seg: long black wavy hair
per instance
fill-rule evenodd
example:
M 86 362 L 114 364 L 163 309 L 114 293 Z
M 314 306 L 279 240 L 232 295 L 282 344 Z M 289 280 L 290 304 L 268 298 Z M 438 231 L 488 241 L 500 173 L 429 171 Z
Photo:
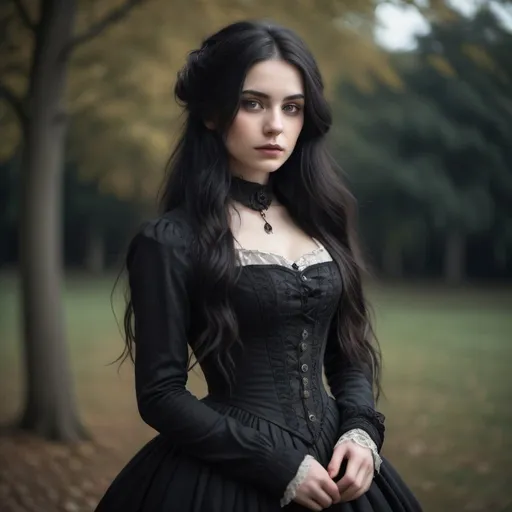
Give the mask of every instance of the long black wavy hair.
M 342 353 L 347 363 L 357 365 L 371 374 L 378 399 L 380 391 L 381 353 L 372 329 L 362 287 L 362 274 L 364 268 L 355 234 L 356 202 L 344 184 L 339 170 L 327 151 L 325 137 L 332 123 L 331 112 L 323 93 L 323 81 L 314 58 L 302 40 L 291 30 L 268 22 L 242 21 L 230 25 L 204 40 L 200 48 L 191 52 L 184 67 L 179 71 L 175 91 L 176 100 L 183 106 L 186 116 L 184 129 L 169 161 L 167 177 L 163 185 L 160 207 L 163 213 L 178 208 L 185 210 L 194 232 L 194 267 L 197 281 L 201 286 L 199 309 L 201 318 L 195 319 L 194 324 L 200 327 L 194 335 L 193 345 L 196 362 L 213 355 L 229 381 L 233 363 L 229 355 L 231 346 L 239 341 L 237 322 L 230 300 L 230 293 L 238 276 L 233 235 L 229 223 L 229 191 L 231 179 L 224 137 L 238 111 L 245 77 L 252 66 L 260 61 L 279 58 L 296 67 L 302 75 L 305 92 L 304 125 L 293 153 L 284 165 L 272 174 L 272 184 L 277 197 L 304 231 L 324 244 L 338 266 L 343 282 L 343 292 L 336 318 L 337 333 Z M 133 325 L 133 307 L 129 297 L 124 317 L 125 349 L 121 357 L 134 359 L 135 339 Z M 214 121 L 216 130 L 206 128 L 205 120 Z

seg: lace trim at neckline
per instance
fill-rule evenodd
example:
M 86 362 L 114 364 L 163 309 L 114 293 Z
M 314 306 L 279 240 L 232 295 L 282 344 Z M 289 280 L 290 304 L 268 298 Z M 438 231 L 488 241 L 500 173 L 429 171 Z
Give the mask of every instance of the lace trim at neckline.
M 241 266 L 268 264 L 268 265 L 277 264 L 288 268 L 301 270 L 317 263 L 332 261 L 330 254 L 319 242 L 315 240 L 318 245 L 318 247 L 304 254 L 294 261 L 291 260 L 282 255 L 268 251 L 238 247 L 236 248 Z
M 256 249 L 237 248 L 237 251 L 242 252 L 256 254 L 265 257 L 265 256 L 277 258 L 282 260 L 291 265 L 297 264 L 302 260 L 316 255 L 327 250 L 323 247 L 320 246 L 304 254 L 295 260 L 291 260 L 282 255 L 268 251 L 264 251 Z

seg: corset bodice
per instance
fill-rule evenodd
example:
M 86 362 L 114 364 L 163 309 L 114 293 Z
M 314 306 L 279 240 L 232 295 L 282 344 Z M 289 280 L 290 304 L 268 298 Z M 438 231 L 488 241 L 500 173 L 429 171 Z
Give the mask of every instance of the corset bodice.
M 261 416 L 297 433 L 304 439 L 312 441 L 318 436 L 322 423 L 323 412 L 330 399 L 323 385 L 323 358 L 330 323 L 338 304 L 341 291 L 341 279 L 334 263 L 326 250 L 321 246 L 293 263 L 278 255 L 256 251 L 239 251 L 239 261 L 243 267 L 237 283 L 233 302 L 239 325 L 241 343 L 232 349 L 235 373 L 234 386 L 230 393 L 215 364 L 203 363 L 202 368 L 208 384 L 209 395 L 206 400 L 212 404 L 218 403 L 234 405 Z

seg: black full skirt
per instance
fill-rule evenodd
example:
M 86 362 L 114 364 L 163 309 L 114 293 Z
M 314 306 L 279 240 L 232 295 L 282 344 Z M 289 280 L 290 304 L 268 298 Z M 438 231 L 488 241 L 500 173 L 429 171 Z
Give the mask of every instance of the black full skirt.
M 225 476 L 206 463 L 185 454 L 162 435 L 158 435 L 143 447 L 116 477 L 96 508 L 97 512 L 301 512 L 309 510 L 293 502 L 284 508 L 280 507 L 279 498 Z M 415 497 L 389 462 L 384 457 L 380 472 L 376 475 L 370 488 L 363 496 L 350 502 L 336 504 L 326 509 L 332 512 L 421 512 L 421 507 Z M 327 409 L 322 433 L 314 446 L 307 446 L 297 437 L 273 423 L 238 408 L 224 406 L 222 412 L 236 418 L 245 425 L 253 427 L 271 437 L 276 443 L 302 450 L 314 456 L 324 467 L 328 465 L 337 436 L 338 414 L 334 406 Z

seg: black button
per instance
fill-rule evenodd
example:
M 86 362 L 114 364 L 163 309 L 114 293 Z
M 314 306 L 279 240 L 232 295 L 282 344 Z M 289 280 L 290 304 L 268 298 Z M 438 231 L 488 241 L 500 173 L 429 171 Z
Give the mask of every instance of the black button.
M 307 343 L 303 342 L 301 343 L 300 344 L 300 349 L 303 353 L 307 348 Z
M 309 416 L 308 417 L 311 422 L 315 422 L 316 420 L 316 416 L 313 414 L 309 414 Z
M 306 399 L 310 397 L 310 392 L 307 390 L 306 389 L 303 393 L 303 397 Z
M 309 368 L 307 364 L 303 364 L 301 367 L 302 372 L 307 372 Z
M 309 384 L 309 381 L 307 377 L 303 377 L 302 380 L 302 381 L 305 387 L 306 386 Z
M 297 264 L 295 263 L 293 263 L 292 266 L 293 269 L 297 270 L 299 268 Z
M 307 330 L 305 328 L 302 332 L 302 337 L 303 339 L 307 339 L 307 338 L 309 334 Z

